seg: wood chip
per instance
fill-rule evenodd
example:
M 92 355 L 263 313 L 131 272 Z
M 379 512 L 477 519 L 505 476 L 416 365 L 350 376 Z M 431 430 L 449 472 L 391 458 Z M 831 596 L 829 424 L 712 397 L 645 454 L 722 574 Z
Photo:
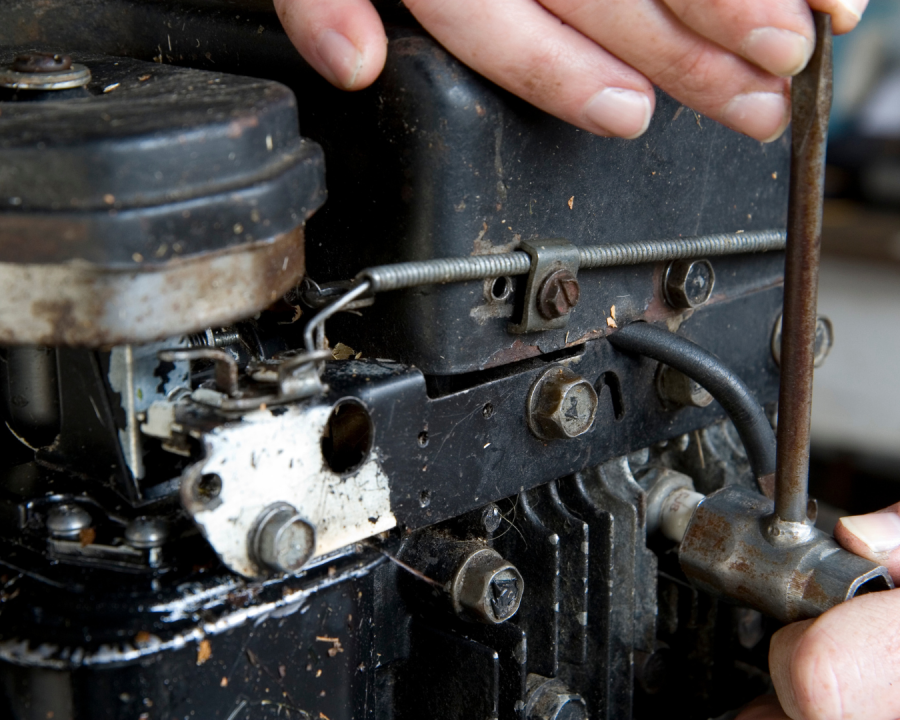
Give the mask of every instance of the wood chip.
M 89 545 L 93 544 L 96 538 L 96 530 L 93 528 L 84 528 L 79 531 L 79 542 L 81 547 L 85 547 Z
M 616 318 L 616 306 L 612 304 L 610 311 L 610 315 L 614 321 Z
M 573 209 L 574 200 L 574 196 L 573 196 L 571 197 L 570 197 L 567 203 L 570 210 Z
M 616 328 L 618 327 L 615 319 L 611 317 L 609 317 L 605 319 L 608 326 L 608 327 L 612 328 Z
M 196 664 L 199 666 L 206 662 L 211 656 L 211 644 L 206 638 L 199 643 Z
M 354 358 L 357 352 L 344 343 L 338 342 L 332 350 L 332 357 L 336 360 L 345 360 Z
M 224 687 L 223 688 L 228 686 L 228 678 L 223 676 L 220 682 L 220 687 Z

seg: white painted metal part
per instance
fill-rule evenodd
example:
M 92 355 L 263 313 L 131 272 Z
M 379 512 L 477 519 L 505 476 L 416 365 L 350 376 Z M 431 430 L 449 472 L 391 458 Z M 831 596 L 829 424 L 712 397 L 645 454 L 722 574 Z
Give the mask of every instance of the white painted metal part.
M 258 577 L 269 573 L 255 559 L 249 540 L 261 514 L 274 503 L 288 503 L 316 529 L 314 558 L 393 528 L 398 523 L 391 510 L 389 483 L 381 467 L 377 445 L 360 467 L 353 472 L 341 475 L 328 468 L 322 453 L 321 440 L 333 406 L 308 404 L 255 411 L 203 435 L 207 458 L 191 467 L 182 476 L 181 496 L 183 504 L 225 565 L 245 577 Z M 215 497 L 206 499 L 198 488 L 203 475 L 216 474 L 221 480 L 221 489 Z

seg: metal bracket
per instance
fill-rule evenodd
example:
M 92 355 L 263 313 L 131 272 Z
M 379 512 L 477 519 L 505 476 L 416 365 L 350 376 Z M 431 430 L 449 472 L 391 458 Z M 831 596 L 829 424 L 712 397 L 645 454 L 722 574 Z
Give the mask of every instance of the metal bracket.
M 518 248 L 531 256 L 531 264 L 526 287 L 521 319 L 519 323 L 509 325 L 509 332 L 517 334 L 565 328 L 572 310 L 578 303 L 580 292 L 577 276 L 580 263 L 578 248 L 563 238 L 537 240 L 533 244 L 523 243 Z

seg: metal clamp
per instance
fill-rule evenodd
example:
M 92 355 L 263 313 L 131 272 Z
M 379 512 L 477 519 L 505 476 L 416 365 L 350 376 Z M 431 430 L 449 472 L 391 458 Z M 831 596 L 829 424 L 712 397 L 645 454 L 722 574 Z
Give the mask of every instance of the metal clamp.
M 577 278 L 580 261 L 579 249 L 564 239 L 557 238 L 537 241 L 533 244 L 524 243 L 519 247 L 531 257 L 531 264 L 526 286 L 521 321 L 510 325 L 509 332 L 517 334 L 565 328 L 570 315 L 580 299 L 580 288 Z

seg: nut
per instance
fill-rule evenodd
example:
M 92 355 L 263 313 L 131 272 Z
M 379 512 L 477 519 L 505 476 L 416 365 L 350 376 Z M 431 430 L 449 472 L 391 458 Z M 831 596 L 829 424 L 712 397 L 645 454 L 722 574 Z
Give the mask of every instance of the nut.
M 291 574 L 298 572 L 313 555 L 315 548 L 315 528 L 298 514 L 296 509 L 286 503 L 276 503 L 261 513 L 249 539 L 251 551 L 257 561 L 266 568 L 275 572 Z
M 543 280 L 537 296 L 537 308 L 540 315 L 549 321 L 567 315 L 578 303 L 580 296 L 580 286 L 575 276 L 568 269 L 560 269 L 551 273 Z
M 561 680 L 548 678 L 534 674 L 528 674 L 526 682 L 526 686 L 528 691 L 525 712 L 526 720 L 586 720 L 588 716 L 584 700 L 578 695 L 571 692 Z
M 696 307 L 707 302 L 713 291 L 715 280 L 715 274 L 709 260 L 676 260 L 669 264 L 665 274 L 664 293 L 667 303 L 675 309 L 687 309 Z
M 466 557 L 457 570 L 451 584 L 451 599 L 455 612 L 463 617 L 487 624 L 497 624 L 506 621 L 517 612 L 524 592 L 524 581 L 518 570 L 495 551 L 489 548 L 479 548 Z
M 563 366 L 555 366 L 550 368 L 541 375 L 532 387 L 528 395 L 526 416 L 531 430 L 539 437 L 545 439 L 556 439 L 575 438 L 588 432 L 593 425 L 598 405 L 598 397 L 596 391 L 589 382 Z
M 814 350 L 814 367 L 818 368 L 822 366 L 832 348 L 834 340 L 833 326 L 829 318 L 823 315 L 818 315 L 816 321 L 816 326 Z M 783 315 L 779 315 L 772 335 L 771 348 L 774 360 L 780 367 Z
M 691 407 L 702 408 L 708 406 L 713 400 L 712 395 L 698 383 L 677 370 L 661 364 L 656 380 L 658 394 L 665 405 L 672 410 L 683 407 Z

